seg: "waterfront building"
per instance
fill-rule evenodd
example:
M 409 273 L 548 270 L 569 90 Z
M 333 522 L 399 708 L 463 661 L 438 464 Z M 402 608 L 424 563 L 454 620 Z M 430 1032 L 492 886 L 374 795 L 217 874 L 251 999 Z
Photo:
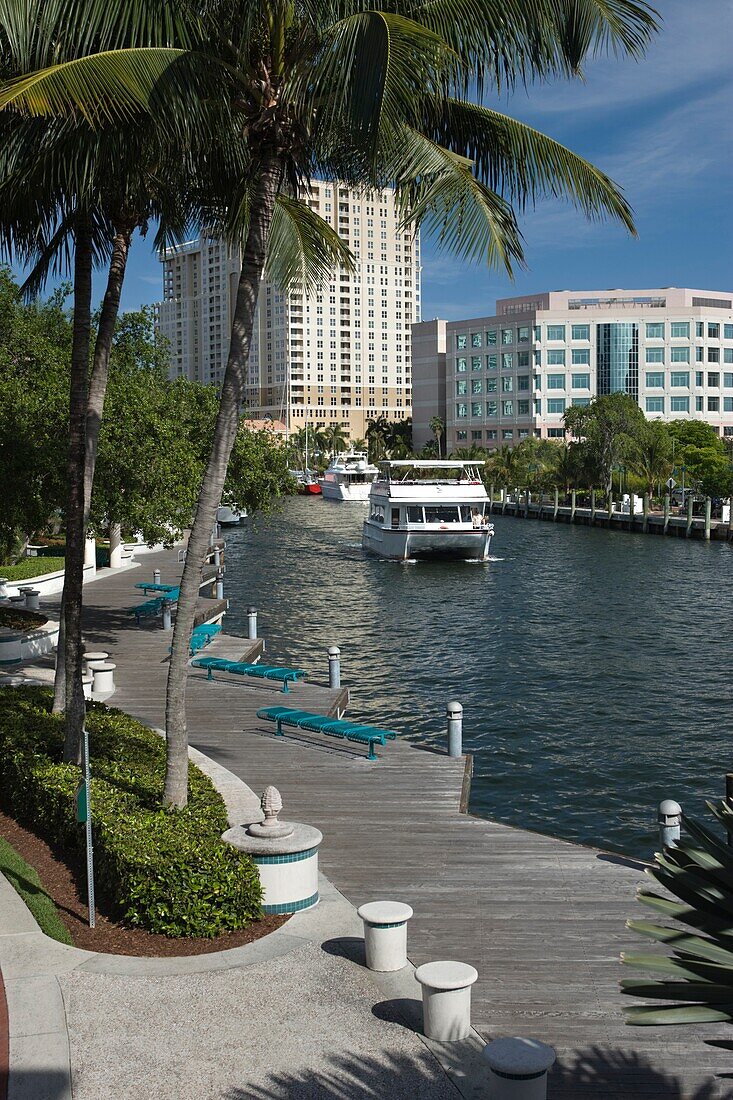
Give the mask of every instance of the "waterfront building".
M 473 444 L 486 448 L 515 444 L 528 436 L 564 439 L 563 414 L 571 405 L 587 405 L 594 396 L 620 391 L 630 394 L 648 417 L 669 420 L 684 418 L 705 420 L 723 436 L 733 438 L 733 293 L 672 287 L 642 290 L 554 291 L 497 300 L 495 314 L 457 321 L 431 320 L 413 326 L 413 437 L 416 448 L 434 438 L 428 422 L 436 414 L 445 422 L 446 452 Z
M 335 182 L 314 181 L 304 196 L 311 207 L 338 232 L 356 257 L 353 273 L 338 267 L 314 292 L 284 292 L 265 276 L 260 291 L 247 377 L 245 405 L 251 418 L 283 419 L 294 432 L 307 424 L 315 429 L 338 425 L 350 439 L 364 438 L 368 419 L 402 420 L 411 414 L 411 327 L 420 317 L 420 235 L 400 228 L 393 190 L 358 194 Z M 232 312 L 240 269 L 240 253 L 217 240 L 199 239 L 163 251 L 163 299 L 159 307 L 159 327 L 171 344 L 171 374 L 208 384 L 221 385 L 227 360 Z

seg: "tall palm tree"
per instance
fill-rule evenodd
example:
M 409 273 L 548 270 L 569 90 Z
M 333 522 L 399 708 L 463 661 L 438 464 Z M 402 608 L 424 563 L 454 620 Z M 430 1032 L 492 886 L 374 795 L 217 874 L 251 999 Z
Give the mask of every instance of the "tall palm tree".
M 203 562 L 236 431 L 257 300 L 278 196 L 317 173 L 369 192 L 391 183 L 405 224 L 433 231 L 441 244 L 462 256 L 513 269 L 524 254 L 512 202 L 521 206 L 542 194 L 565 195 L 590 217 L 611 216 L 633 230 L 630 208 L 610 179 L 551 139 L 468 97 L 528 79 L 580 75 L 585 56 L 605 46 L 640 57 L 656 25 L 651 9 L 634 0 L 535 0 L 530 6 L 511 0 L 393 0 L 388 9 L 366 9 L 356 0 L 213 0 L 198 12 L 199 39 L 192 50 L 128 50 L 56 66 L 0 90 L 0 104 L 39 113 L 82 108 L 90 117 L 133 114 L 172 72 L 185 72 L 188 89 L 201 82 L 201 110 L 235 117 L 239 124 L 246 174 L 231 181 L 228 235 L 244 242 L 241 273 L 233 313 L 230 349 L 210 458 L 200 492 L 183 575 L 169 672 L 166 712 L 168 765 L 164 799 L 179 806 L 187 800 L 186 666 Z M 173 119 L 180 118 L 176 94 L 166 104 Z
M 444 433 L 445 427 L 444 423 L 440 416 L 434 415 L 429 422 L 429 427 L 433 434 L 436 442 L 439 460 L 441 457 L 441 439 Z
M 340 425 L 331 424 L 323 430 L 322 437 L 324 448 L 331 457 L 344 450 L 348 447 L 348 440 L 343 430 Z
M 660 421 L 650 421 L 643 427 L 633 445 L 631 456 L 631 464 L 634 471 L 643 480 L 649 496 L 653 495 L 655 487 L 659 488 L 669 477 L 672 469 L 672 440 L 665 424 Z

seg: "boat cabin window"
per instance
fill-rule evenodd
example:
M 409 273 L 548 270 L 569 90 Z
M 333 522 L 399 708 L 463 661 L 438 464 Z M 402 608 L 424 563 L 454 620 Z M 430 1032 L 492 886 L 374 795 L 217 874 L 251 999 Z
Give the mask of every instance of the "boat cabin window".
M 400 511 L 399 507 L 393 507 L 391 510 L 391 526 L 394 528 L 399 527 L 400 515 Z
M 370 519 L 380 523 L 384 523 L 384 507 L 379 505 L 371 505 Z
M 407 518 L 409 523 L 416 523 L 421 524 L 424 522 L 423 509 L 421 506 L 408 506 L 407 511 Z
M 452 506 L 443 505 L 441 506 L 425 506 L 425 519 L 426 523 L 455 523 L 460 521 L 459 506 Z

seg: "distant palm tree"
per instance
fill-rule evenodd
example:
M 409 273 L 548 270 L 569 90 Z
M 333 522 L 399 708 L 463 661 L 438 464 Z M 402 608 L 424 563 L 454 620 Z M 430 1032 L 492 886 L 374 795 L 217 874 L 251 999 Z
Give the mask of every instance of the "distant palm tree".
M 432 431 L 436 441 L 439 460 L 441 457 L 441 438 L 444 434 L 445 426 L 443 421 L 439 416 L 435 415 L 430 419 L 429 424 L 430 430 Z
M 387 436 L 390 429 L 390 423 L 385 416 L 381 416 L 375 419 L 369 419 L 367 422 L 366 437 L 368 442 L 369 456 L 372 461 L 378 461 L 386 457 L 387 451 Z
M 348 448 L 348 439 L 340 425 L 331 424 L 320 433 L 323 449 L 327 451 L 332 458 L 338 453 Z
M 666 425 L 660 421 L 650 421 L 642 429 L 638 439 L 634 442 L 631 457 L 631 467 L 643 480 L 649 496 L 653 496 L 655 485 L 658 489 L 669 478 L 672 467 L 672 441 Z

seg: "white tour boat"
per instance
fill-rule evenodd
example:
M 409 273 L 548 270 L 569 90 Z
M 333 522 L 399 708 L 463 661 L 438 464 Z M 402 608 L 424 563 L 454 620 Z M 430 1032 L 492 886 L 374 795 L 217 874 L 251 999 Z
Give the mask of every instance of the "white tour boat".
M 230 505 L 222 504 L 217 509 L 216 522 L 222 526 L 232 526 L 240 524 L 248 515 L 246 508 L 241 508 L 236 503 Z
M 378 468 L 369 463 L 367 452 L 350 452 L 337 454 L 319 481 L 323 497 L 328 500 L 367 502 L 372 484 L 379 474 Z
M 369 517 L 364 521 L 362 542 L 364 549 L 385 559 L 404 560 L 420 558 L 487 559 L 494 528 L 487 520 L 486 508 L 488 497 L 480 476 L 481 461 L 398 460 L 380 463 L 380 473 L 369 493 Z

